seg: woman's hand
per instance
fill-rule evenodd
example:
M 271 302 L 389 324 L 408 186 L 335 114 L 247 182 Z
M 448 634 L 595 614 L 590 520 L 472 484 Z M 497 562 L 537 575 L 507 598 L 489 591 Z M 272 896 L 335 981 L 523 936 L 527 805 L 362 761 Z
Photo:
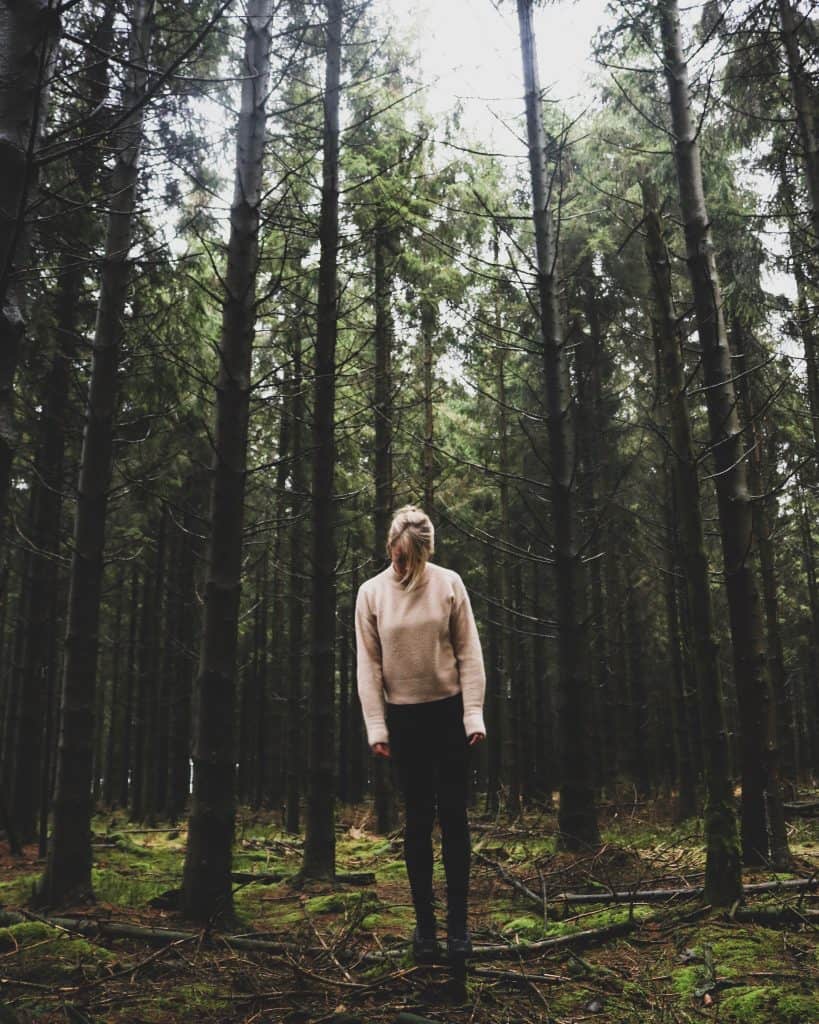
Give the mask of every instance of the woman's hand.
M 388 743 L 379 742 L 373 745 L 371 749 L 374 755 L 378 757 L 391 758 L 390 748 Z
M 485 740 L 485 734 L 481 732 L 475 732 L 469 736 L 468 741 L 468 746 L 473 746 Z

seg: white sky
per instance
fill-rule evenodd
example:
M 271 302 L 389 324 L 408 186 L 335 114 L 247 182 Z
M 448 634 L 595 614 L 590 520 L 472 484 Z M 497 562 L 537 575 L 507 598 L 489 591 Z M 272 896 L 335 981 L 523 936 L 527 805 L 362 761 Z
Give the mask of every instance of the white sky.
M 521 115 L 523 91 L 516 2 L 507 0 L 375 0 L 385 12 L 398 37 L 414 38 L 422 59 L 421 74 L 430 87 L 426 90 L 426 105 L 432 114 L 449 113 L 460 100 L 463 107 L 463 125 L 468 134 L 492 143 L 509 137 L 501 121 Z M 566 0 L 535 9 L 535 32 L 542 86 L 571 113 L 580 112 L 591 96 L 585 79 L 596 69 L 591 56 L 591 38 L 598 27 L 608 19 L 605 0 Z

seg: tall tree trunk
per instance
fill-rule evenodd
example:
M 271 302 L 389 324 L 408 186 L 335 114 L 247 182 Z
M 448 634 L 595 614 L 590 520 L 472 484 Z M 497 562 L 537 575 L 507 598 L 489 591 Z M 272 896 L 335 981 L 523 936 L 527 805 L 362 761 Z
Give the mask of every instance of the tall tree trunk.
M 603 583 L 604 559 L 612 555 L 600 549 L 608 519 L 601 503 L 601 493 L 606 494 L 611 473 L 609 432 L 610 424 L 605 416 L 602 383 L 604 354 L 604 335 L 599 313 L 599 294 L 592 259 L 588 258 L 580 269 L 580 285 L 583 313 L 589 329 L 588 335 L 583 335 L 577 347 L 577 390 L 579 413 L 579 437 L 582 467 L 581 490 L 590 537 L 591 559 L 588 572 L 591 635 L 589 646 L 590 676 L 592 680 L 589 729 L 594 760 L 594 779 L 596 788 L 600 788 L 607 774 L 605 759 L 606 746 L 603 739 L 603 701 L 609 677 L 610 656 L 607 613 Z
M 497 602 L 499 586 L 498 569 L 494 551 L 488 544 L 485 548 L 485 562 L 488 598 L 487 605 L 487 662 L 488 732 L 486 813 L 497 816 L 501 806 L 501 796 L 504 780 L 504 768 L 502 756 L 504 739 L 508 729 L 505 713 L 506 707 L 506 698 L 501 667 L 501 635 L 500 622 L 503 613 Z
M 113 427 L 116 407 L 118 358 L 130 271 L 128 252 L 130 248 L 144 110 L 140 102 L 144 94 L 154 26 L 152 0 L 134 0 L 130 35 L 128 83 L 122 100 L 127 116 L 120 130 L 116 161 L 111 177 L 110 210 L 97 313 L 85 429 L 83 437 L 75 523 L 61 702 L 53 831 L 40 894 L 45 905 L 54 906 L 91 893 L 91 800 L 90 793 L 99 618 L 107 503 L 112 471 Z
M 335 873 L 334 782 L 335 761 L 334 696 L 334 659 L 336 588 L 335 566 L 336 558 L 334 491 L 335 432 L 335 358 L 338 312 L 338 289 L 339 115 L 342 17 L 342 0 L 326 0 L 326 76 L 324 98 L 324 139 L 322 192 L 319 229 L 320 250 L 313 420 L 312 532 L 311 655 L 312 660 L 308 783 L 303 875 L 308 878 L 333 878 Z
M 154 574 L 147 564 L 142 581 L 142 597 L 138 625 L 138 637 L 136 649 L 136 665 L 133 714 L 130 802 L 130 819 L 134 822 L 142 822 L 145 817 L 145 782 L 144 759 L 147 746 L 145 740 L 148 717 L 147 705 L 150 682 L 151 638 L 152 604 L 154 593 Z
M 374 342 L 375 354 L 374 377 L 375 447 L 374 470 L 375 497 L 374 518 L 374 565 L 381 570 L 386 564 L 385 546 L 394 500 L 392 462 L 393 411 L 392 404 L 392 371 L 393 324 L 390 311 L 391 299 L 391 280 L 387 265 L 391 242 L 387 228 L 379 223 L 374 232 L 374 287 L 375 319 Z M 382 835 L 391 832 L 397 825 L 396 806 L 390 762 L 377 756 L 372 763 L 373 775 L 376 831 Z
M 576 484 L 575 447 L 569 369 L 558 289 L 557 252 L 552 216 L 552 196 L 545 160 L 546 147 L 541 108 L 541 94 L 532 23 L 532 0 L 517 0 L 522 55 L 537 262 L 537 281 L 544 364 L 550 464 L 550 492 L 554 521 L 561 706 L 561 793 L 559 815 L 560 844 L 567 849 L 586 849 L 600 844 L 596 813 L 586 717 L 588 691 L 583 653 L 585 642 L 580 614 L 581 562 L 576 540 Z
M 209 544 L 196 704 L 197 712 L 193 750 L 193 788 L 183 880 L 183 908 L 186 916 L 201 921 L 232 919 L 233 913 L 231 870 L 235 815 L 233 726 L 236 661 L 242 563 L 242 546 L 252 352 L 256 315 L 256 284 L 259 254 L 259 229 L 273 0 L 249 0 L 246 9 L 244 72 L 238 128 L 234 192 L 231 210 L 223 311 L 219 350 L 220 368 L 217 380 Z
M 271 603 L 271 618 L 274 627 L 270 635 L 270 727 L 267 748 L 269 752 L 264 761 L 264 801 L 271 808 L 282 809 L 285 798 L 285 786 L 286 710 L 285 681 L 290 676 L 285 670 L 286 660 L 285 631 L 279 626 L 286 622 L 286 597 L 284 561 L 286 548 L 285 520 L 295 512 L 292 502 L 292 493 L 295 489 L 295 464 L 293 460 L 294 442 L 294 373 L 291 365 L 283 383 L 277 455 L 278 459 L 276 478 L 276 519 L 272 554 L 273 576 Z M 292 467 L 292 487 L 288 493 L 287 483 Z
M 552 806 L 553 780 L 553 723 L 550 679 L 548 674 L 545 636 L 546 624 L 541 602 L 542 566 L 538 561 L 530 561 L 531 582 L 530 586 L 532 626 L 533 633 L 531 646 L 534 716 L 534 734 L 537 741 L 534 747 L 534 779 L 532 795 L 534 800 L 541 801 L 547 808 Z
M 815 122 L 816 112 L 815 88 L 801 55 L 796 22 L 796 13 L 789 0 L 778 0 L 778 6 L 788 73 L 802 148 L 802 158 L 804 165 L 808 193 L 811 205 L 810 216 L 812 230 L 811 249 L 815 259 L 819 254 L 819 131 Z
M 24 329 L 24 289 L 21 276 L 28 254 L 29 230 L 27 215 L 35 176 L 34 159 L 45 115 L 49 73 L 59 27 L 58 15 L 50 0 L 22 0 L 0 4 L 0 538 L 4 532 L 6 512 L 16 438 L 13 413 L 13 386 Z
M 270 591 L 269 570 L 269 551 L 266 545 L 261 564 L 258 591 L 259 608 L 256 641 L 256 663 L 258 711 L 254 739 L 255 757 L 255 772 L 250 804 L 256 809 L 263 807 L 265 795 L 265 778 L 270 746 L 267 741 L 271 721 L 269 693 L 268 648 L 269 620 L 269 595 Z
M 763 712 L 766 689 L 766 656 L 760 597 L 753 564 L 754 543 L 752 513 L 734 383 L 711 232 L 703 187 L 697 129 L 691 111 L 687 66 L 683 52 L 677 0 L 662 0 L 658 8 L 674 135 L 674 145 L 689 272 L 693 292 L 697 328 L 702 349 L 706 400 L 714 465 L 735 674 L 741 724 L 742 797 L 741 832 L 743 861 L 747 864 L 763 864 L 768 856 L 768 842 L 764 800 L 765 778 L 765 726 Z
M 305 586 L 303 569 L 306 561 L 305 526 L 307 511 L 307 487 L 303 433 L 306 406 L 304 390 L 305 381 L 302 369 L 302 346 L 300 324 L 296 322 L 293 340 L 292 407 L 292 475 L 290 551 L 289 636 L 287 706 L 286 777 L 285 781 L 286 811 L 285 825 L 288 832 L 296 835 L 300 827 L 300 797 L 306 760 L 303 755 L 304 715 L 303 709 L 304 615 Z
M 811 309 L 809 298 L 810 284 L 805 270 L 804 257 L 797 242 L 797 228 L 792 220 L 789 229 L 791 261 L 797 291 L 796 320 L 805 355 L 806 387 L 814 441 L 819 452 L 819 341 L 817 337 L 817 319 L 815 309 Z
M 517 639 L 514 634 L 515 624 L 512 607 L 511 536 L 509 482 L 510 462 L 505 360 L 506 350 L 504 343 L 499 297 L 496 287 L 493 298 L 493 329 L 495 345 L 495 401 L 497 416 L 499 530 L 495 541 L 501 549 L 492 556 L 498 563 L 498 588 L 489 591 L 499 599 L 498 617 L 500 624 L 500 698 L 504 709 L 503 718 L 502 775 L 508 781 L 506 811 L 515 817 L 521 813 L 521 781 L 517 690 L 521 680 L 516 677 L 514 661 Z M 499 250 L 498 229 L 496 225 L 493 245 L 495 266 L 499 268 Z
M 118 796 L 115 766 L 122 758 L 122 673 L 123 629 L 123 612 L 125 589 L 124 571 L 120 571 L 117 579 L 113 634 L 113 660 L 111 676 L 108 729 L 105 737 L 104 768 L 103 802 L 109 807 L 114 807 Z
M 671 669 L 673 744 L 677 771 L 678 795 L 676 809 L 677 818 L 681 821 L 694 816 L 697 810 L 696 791 L 697 778 L 692 755 L 687 703 L 685 667 L 684 662 L 688 652 L 684 649 L 681 635 L 678 593 L 678 577 L 684 577 L 679 538 L 679 514 L 676 508 L 675 469 L 672 463 L 674 455 L 666 449 L 663 459 L 663 508 L 665 520 L 665 545 L 666 558 L 664 592 L 666 610 L 669 660 Z M 658 345 L 658 370 L 663 360 L 656 330 L 655 339 Z M 668 405 L 664 402 L 664 407 L 668 412 Z
M 137 643 L 140 615 L 139 602 L 140 582 L 137 562 L 133 561 L 131 569 L 129 611 L 129 624 L 125 676 L 125 690 L 122 725 L 122 751 L 118 774 L 119 796 L 119 805 L 124 808 L 128 806 L 131 799 L 130 781 L 133 776 L 132 767 L 134 744 L 134 696 L 137 667 Z
M 173 683 L 169 696 L 168 725 L 169 740 L 167 794 L 165 813 L 170 820 L 175 822 L 183 814 L 188 796 L 190 770 L 191 698 L 195 666 L 191 655 L 196 642 L 195 587 L 195 559 L 198 553 L 198 545 L 194 539 L 194 532 L 197 522 L 197 514 L 191 504 L 199 494 L 199 486 L 194 486 L 189 492 L 184 515 L 177 576 L 178 624 L 172 669 Z
M 350 766 L 349 773 L 349 801 L 354 804 L 360 803 L 364 796 L 366 771 L 365 766 L 366 742 L 363 732 L 363 716 L 357 692 L 357 688 L 354 684 L 351 688 L 351 695 L 349 712 L 350 716 L 347 725 L 349 736 Z M 350 595 L 348 605 L 344 613 L 345 619 L 345 633 L 349 647 L 350 676 L 356 678 L 356 647 L 354 640 L 355 601 L 359 585 L 358 569 L 354 566 L 350 581 Z
M 437 308 L 431 301 L 422 298 L 420 315 L 422 343 L 423 381 L 424 438 L 422 465 L 423 497 L 424 508 L 429 516 L 434 516 L 435 500 L 434 410 L 433 397 L 434 373 L 434 357 L 433 342 L 437 321 Z
M 814 776 L 819 775 L 819 581 L 817 575 L 812 526 L 812 521 L 805 498 L 803 481 L 799 479 L 798 483 L 803 564 L 807 583 L 810 614 L 807 626 L 809 639 L 805 687 L 809 698 L 804 703 L 808 709 L 806 735 L 806 744 L 809 748 L 804 759 L 805 766 L 811 765 Z M 812 708 L 818 713 L 810 714 Z
M 164 613 L 167 516 L 167 507 L 164 502 L 160 512 L 156 540 L 155 560 L 152 576 L 152 591 L 149 597 L 144 635 L 147 644 L 143 650 L 144 661 L 140 666 L 141 688 L 143 692 L 144 726 L 142 738 L 142 804 L 140 818 L 151 826 L 155 824 L 158 807 L 157 796 L 160 718 L 159 714 L 160 682 Z
M 671 431 L 671 446 L 675 456 L 672 469 L 679 524 L 682 561 L 687 586 L 690 627 L 688 631 L 693 651 L 703 744 L 706 801 L 704 815 L 706 846 L 705 900 L 711 904 L 724 907 L 742 896 L 740 855 L 732 785 L 718 645 L 715 632 L 696 465 L 676 315 L 672 297 L 669 259 L 663 236 L 655 188 L 643 182 L 646 235 L 646 257 L 651 276 L 654 299 L 655 331 L 662 355 L 661 393 L 668 409 Z
M 776 870 L 788 870 L 791 864 L 781 791 L 781 758 L 779 710 L 784 701 L 786 683 L 783 648 L 779 629 L 778 592 L 771 535 L 772 530 L 765 493 L 766 485 L 763 463 L 764 455 L 762 432 L 758 419 L 760 399 L 757 377 L 760 368 L 751 366 L 752 340 L 739 316 L 735 316 L 732 325 L 732 337 L 739 362 L 737 380 L 747 438 L 752 448 L 748 463 L 748 480 L 754 499 L 752 508 L 759 558 L 765 609 L 768 657 L 768 671 L 765 699 L 766 749 L 766 785 L 765 796 L 771 833 L 771 858 Z

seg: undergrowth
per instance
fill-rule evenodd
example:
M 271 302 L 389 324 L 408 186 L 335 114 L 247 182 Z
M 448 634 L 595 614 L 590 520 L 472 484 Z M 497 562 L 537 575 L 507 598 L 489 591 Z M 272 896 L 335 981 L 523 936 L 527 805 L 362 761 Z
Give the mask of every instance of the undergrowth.
M 473 819 L 473 878 L 469 920 L 477 948 L 496 947 L 498 952 L 474 962 L 465 980 L 454 976 L 445 964 L 416 968 L 406 945 L 414 923 L 399 835 L 375 836 L 366 808 L 345 809 L 336 834 L 339 873 L 373 873 L 375 884 L 291 884 L 302 862 L 302 840 L 283 831 L 273 816 L 243 810 L 238 819 L 234 871 L 265 876 L 265 884 L 237 879 L 233 900 L 242 932 L 273 943 L 269 952 L 241 950 L 220 942 L 210 944 L 161 899 L 181 885 L 186 829 L 169 824 L 142 830 L 118 813 L 94 820 L 94 884 L 97 906 L 63 909 L 62 913 L 187 932 L 191 937 L 164 948 L 122 938 L 82 936 L 34 918 L 0 928 L 0 1023 L 43 1024 L 68 1020 L 98 1024 L 176 1021 L 314 1024 L 344 1018 L 375 1024 L 392 1020 L 406 1008 L 438 1021 L 507 1024 L 512 1021 L 671 1024 L 708 1020 L 718 1024 L 819 1024 L 819 953 L 812 921 L 806 913 L 804 926 L 745 923 L 691 901 L 583 904 L 566 895 L 692 888 L 701 883 L 704 859 L 700 822 L 668 823 L 656 806 L 611 807 L 603 822 L 602 848 L 574 855 L 557 851 L 555 814 L 543 810 L 513 821 Z M 0 911 L 28 914 L 27 904 L 42 867 L 33 849 L 17 860 L 3 853 Z M 802 876 L 819 867 L 819 824 L 806 819 L 790 825 L 793 872 L 746 872 L 746 881 Z M 751 905 L 777 909 L 787 901 L 805 913 L 816 907 L 816 896 L 781 893 L 759 898 Z M 592 932 L 592 938 L 536 954 L 528 946 L 579 935 Z M 436 889 L 442 898 L 446 889 L 436 843 Z M 531 892 L 528 897 L 512 886 L 510 877 Z

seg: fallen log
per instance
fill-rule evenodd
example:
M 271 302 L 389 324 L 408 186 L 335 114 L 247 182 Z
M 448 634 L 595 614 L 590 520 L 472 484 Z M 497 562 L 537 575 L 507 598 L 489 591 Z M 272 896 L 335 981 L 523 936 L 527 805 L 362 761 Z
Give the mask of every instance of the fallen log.
M 547 901 L 552 904 L 563 903 L 594 904 L 662 902 L 700 898 L 705 890 L 700 885 L 685 888 L 617 891 L 582 893 L 564 892 L 548 896 Z M 746 895 L 769 892 L 819 891 L 819 873 L 814 877 L 744 884 L 743 891 Z M 546 901 L 509 872 L 503 866 L 477 851 L 474 858 L 492 867 L 509 884 L 542 912 Z
M 819 800 L 796 800 L 794 801 L 787 801 L 782 804 L 786 817 L 814 817 L 819 815 Z
M 756 923 L 770 926 L 780 924 L 786 924 L 799 925 L 808 924 L 815 928 L 819 923 L 819 910 L 807 909 L 801 909 L 790 906 L 777 907 L 739 908 L 732 914 L 732 919 L 742 923 Z
M 7 926 L 37 920 L 57 928 L 89 938 L 103 938 L 135 940 L 154 946 L 161 946 L 180 941 L 200 941 L 205 945 L 224 944 L 231 948 L 270 953 L 298 953 L 304 950 L 296 944 L 254 939 L 248 936 L 232 936 L 203 931 L 199 933 L 136 925 L 83 917 L 56 917 L 29 915 L 0 910 L 0 926 Z
M 581 947 L 627 934 L 639 926 L 648 923 L 650 919 L 631 919 L 594 929 L 588 929 L 557 937 L 533 942 L 485 945 L 475 945 L 469 961 L 476 961 L 502 959 L 519 959 L 534 956 L 572 946 Z M 406 945 L 402 947 L 362 956 L 359 962 L 372 964 L 406 956 Z

